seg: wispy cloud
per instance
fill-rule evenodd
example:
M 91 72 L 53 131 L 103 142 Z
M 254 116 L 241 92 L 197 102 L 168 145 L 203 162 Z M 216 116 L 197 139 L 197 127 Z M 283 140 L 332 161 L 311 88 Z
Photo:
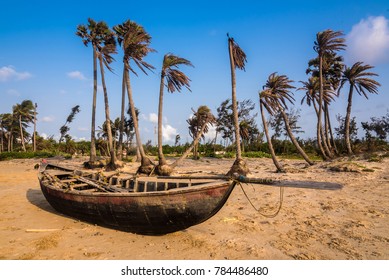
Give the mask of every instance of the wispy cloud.
M 377 64 L 389 61 L 389 20 L 382 16 L 370 17 L 366 19 L 362 19 L 358 24 L 354 25 L 350 33 L 346 35 L 347 50 L 346 59 L 352 63 L 359 61 L 369 64 Z
M 44 122 L 52 122 L 56 119 L 52 116 L 46 116 L 42 118 L 41 121 Z
M 86 80 L 86 77 L 79 71 L 71 71 L 73 72 L 68 72 L 67 75 L 69 78 L 81 80 Z
M 24 80 L 29 78 L 33 76 L 28 72 L 17 72 L 13 66 L 4 66 L 0 68 L 0 82 L 15 81 Z

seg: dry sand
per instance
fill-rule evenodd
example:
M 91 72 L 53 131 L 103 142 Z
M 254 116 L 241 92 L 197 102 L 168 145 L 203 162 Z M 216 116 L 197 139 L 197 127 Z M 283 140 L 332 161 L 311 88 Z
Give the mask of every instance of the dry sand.
M 182 231 L 158 237 L 137 235 L 89 224 L 60 214 L 48 204 L 40 190 L 34 165 L 40 160 L 14 160 L 0 162 L 0 259 L 15 260 L 118 260 L 152 259 L 163 260 L 194 260 L 233 259 L 237 260 L 258 259 L 278 260 L 283 259 L 353 259 L 366 260 L 389 259 L 389 159 L 385 158 L 382 162 L 369 162 L 363 159 L 353 160 L 354 165 L 349 162 L 323 162 L 307 169 L 302 161 L 292 160 L 283 161 L 288 167 L 290 172 L 283 174 L 274 173 L 275 169 L 270 159 L 248 159 L 252 177 L 260 177 L 296 180 L 330 181 L 344 184 L 344 189 L 335 191 L 308 189 L 285 188 L 282 209 L 275 218 L 263 217 L 264 213 L 271 214 L 276 210 L 280 199 L 280 191 L 279 187 L 243 185 L 244 189 L 260 212 L 253 209 L 240 187 L 236 187 L 226 205 L 214 217 L 203 223 Z M 225 173 L 232 164 L 232 160 L 203 159 L 199 161 L 188 160 L 177 170 L 177 174 L 192 172 L 204 174 Z M 336 168 L 355 172 L 338 172 L 329 167 L 338 167 L 346 163 L 347 168 Z M 134 163 L 126 166 L 127 171 L 134 171 L 138 165 Z

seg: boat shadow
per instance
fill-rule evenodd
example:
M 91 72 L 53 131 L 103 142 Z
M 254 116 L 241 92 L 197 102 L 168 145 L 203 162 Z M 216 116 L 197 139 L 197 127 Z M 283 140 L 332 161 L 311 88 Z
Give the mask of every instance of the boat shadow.
M 26 193 L 26 197 L 29 202 L 33 205 L 47 212 L 62 216 L 65 216 L 55 210 L 47 201 L 44 196 L 41 190 L 35 189 L 28 189 Z

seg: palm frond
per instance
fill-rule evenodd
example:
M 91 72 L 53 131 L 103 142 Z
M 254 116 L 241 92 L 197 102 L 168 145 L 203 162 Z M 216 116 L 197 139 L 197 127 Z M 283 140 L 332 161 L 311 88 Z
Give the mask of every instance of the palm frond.
M 245 63 L 247 62 L 246 55 L 244 52 L 234 40 L 234 39 L 228 36 L 228 41 L 231 47 L 233 60 L 235 68 L 238 68 L 242 70 L 245 70 Z

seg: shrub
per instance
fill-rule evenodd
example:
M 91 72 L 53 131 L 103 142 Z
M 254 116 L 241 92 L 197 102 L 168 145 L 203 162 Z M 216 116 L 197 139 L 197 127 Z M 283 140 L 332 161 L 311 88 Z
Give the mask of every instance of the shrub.
M 53 152 L 47 151 L 40 151 L 36 152 L 4 152 L 0 153 L 0 161 L 12 159 L 22 159 L 41 158 L 48 158 L 56 156 L 57 154 Z M 71 155 L 67 154 L 60 154 L 66 158 L 71 158 Z

